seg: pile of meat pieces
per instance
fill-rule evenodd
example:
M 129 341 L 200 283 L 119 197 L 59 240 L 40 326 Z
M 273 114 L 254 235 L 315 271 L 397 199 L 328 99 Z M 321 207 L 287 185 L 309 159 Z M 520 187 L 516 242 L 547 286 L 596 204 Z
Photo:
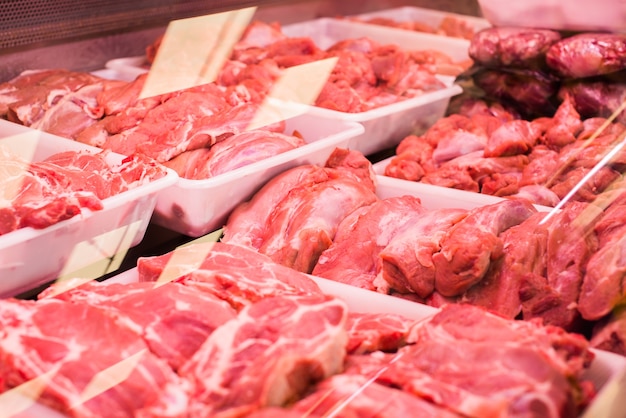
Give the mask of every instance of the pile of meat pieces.
M 548 29 L 513 27 L 491 27 L 478 32 L 471 40 L 469 54 L 475 64 L 463 77 L 472 81 L 486 98 L 496 100 L 514 108 L 526 118 L 553 114 L 558 105 L 567 95 L 572 98 L 574 107 L 585 117 L 609 117 L 626 98 L 626 33 L 601 33 L 587 32 L 571 34 Z M 626 123 L 626 110 L 618 115 L 618 121 Z
M 0 392 L 16 390 L 38 402 L 75 417 L 97 416 L 118 417 L 220 417 L 359 416 L 364 413 L 381 417 L 405 416 L 408 412 L 427 417 L 576 417 L 591 400 L 596 388 L 582 377 L 594 358 L 585 339 L 552 326 L 506 320 L 469 305 L 452 305 L 430 316 L 412 319 L 396 314 L 356 312 L 339 297 L 325 295 L 309 276 L 298 273 L 244 247 L 218 243 L 197 243 L 160 256 L 139 258 L 137 269 L 139 281 L 101 282 L 65 282 L 45 290 L 36 301 L 11 299 L 0 300 Z M 39 380 L 43 383 L 30 393 L 25 386 Z
M 26 71 L 0 87 L 0 117 L 54 134 L 125 155 L 140 154 L 172 168 L 182 177 L 193 179 L 208 178 L 304 145 L 305 141 L 300 135 L 284 133 L 285 122 L 272 123 L 259 129 L 246 131 L 259 108 L 262 93 L 242 85 L 221 87 L 213 83 L 148 98 L 139 98 L 147 77 L 143 75 L 131 82 L 107 80 L 89 74 L 60 70 Z
M 423 134 L 406 136 L 399 144 L 384 171 L 386 176 L 503 197 L 524 198 L 541 205 L 554 207 L 568 195 L 568 200 L 590 202 L 615 182 L 620 181 L 626 160 L 626 154 L 619 146 L 626 134 L 626 125 L 599 117 L 582 119 L 568 95 L 552 117 L 540 117 L 529 121 L 521 119 L 498 104 L 489 105 L 481 100 L 466 102 L 459 112 L 440 119 Z M 615 148 L 615 155 L 603 165 L 596 167 Z
M 220 73 L 216 82 L 225 86 L 242 85 L 249 86 L 261 86 L 269 90 L 271 83 L 284 69 L 328 58 L 338 58 L 335 66 L 314 104 L 332 110 L 351 113 L 362 112 L 446 87 L 435 75 L 451 72 L 455 75 L 468 68 L 470 63 L 455 63 L 445 52 L 423 49 L 405 50 L 394 44 L 381 44 L 367 37 L 353 38 L 338 41 L 326 49 L 321 48 L 308 36 L 288 36 L 283 33 L 280 25 L 255 21 L 249 25 Z M 155 57 L 162 39 L 160 38 L 147 48 L 147 58 L 150 63 Z
M 32 162 L 24 160 L 0 147 L 0 199 L 3 203 L 0 207 L 0 235 L 26 227 L 41 229 L 78 215 L 85 209 L 95 211 L 103 209 L 103 200 L 140 186 L 165 176 L 166 172 L 162 167 L 149 160 L 139 156 L 127 157 L 118 164 L 113 164 L 107 161 L 107 152 L 93 153 L 73 151 L 67 151 L 54 154 L 41 161 Z
M 622 224 L 626 200 L 619 183 L 592 202 L 570 202 L 557 211 L 540 211 L 526 199 L 504 199 L 499 202 L 470 209 L 447 208 L 426 210 L 419 197 L 408 194 L 378 199 L 368 160 L 356 152 L 337 149 L 324 167 L 304 165 L 285 172 L 266 184 L 251 200 L 240 205 L 233 211 L 224 228 L 222 242 L 246 246 L 269 256 L 276 262 L 303 272 L 362 288 L 393 295 L 437 307 L 460 303 L 476 305 L 509 319 L 539 320 L 568 330 L 589 334 L 590 326 L 595 325 L 599 336 L 601 325 L 619 305 L 626 293 L 622 283 L 625 271 L 622 253 L 625 231 Z M 626 341 L 624 333 L 620 332 L 614 339 Z M 597 336 L 593 344 L 604 344 Z

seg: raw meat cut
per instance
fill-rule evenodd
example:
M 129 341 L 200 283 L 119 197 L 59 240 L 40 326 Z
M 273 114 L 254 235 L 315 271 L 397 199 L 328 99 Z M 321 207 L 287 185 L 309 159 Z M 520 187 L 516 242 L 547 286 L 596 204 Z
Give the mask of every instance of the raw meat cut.
M 235 320 L 230 321 L 214 331 L 191 360 L 182 367 L 181 374 L 194 382 L 195 389 L 190 417 L 239 417 L 265 406 L 281 406 L 301 396 L 311 384 L 339 372 L 342 368 L 347 338 L 345 326 L 347 311 L 345 303 L 333 297 L 317 295 L 313 296 L 278 296 L 264 299 L 243 309 Z
M 465 218 L 457 223 L 447 231 L 441 241 L 441 250 L 432 256 L 435 269 L 435 289 L 444 296 L 455 296 L 460 295 L 482 279 L 489 267 L 491 261 L 501 256 L 503 244 L 499 234 L 511 227 L 522 222 L 537 211 L 528 201 L 520 200 L 505 200 L 505 201 L 472 209 Z
M 48 375 L 49 379 L 37 401 L 75 417 L 182 417 L 186 416 L 189 399 L 189 385 L 172 371 L 166 363 L 152 354 L 141 338 L 96 307 L 85 304 L 74 304 L 55 299 L 32 301 L 5 299 L 0 302 L 0 393 L 33 379 Z M 112 370 L 123 365 L 126 373 L 124 377 Z
M 288 411 L 300 412 L 299 416 L 316 417 L 339 417 L 343 418 L 354 417 L 392 418 L 413 416 L 423 418 L 460 418 L 461 416 L 443 407 L 401 390 L 370 381 L 367 376 L 344 374 L 340 374 L 324 380 L 316 387 L 315 392 L 294 404 Z
M 378 200 L 375 194 L 375 176 L 370 162 L 360 152 L 344 149 L 335 149 L 328 159 L 323 169 L 306 165 L 289 170 L 273 180 L 256 193 L 249 203 L 244 203 L 233 211 L 226 224 L 222 241 L 226 243 L 250 245 L 276 262 L 306 273 L 311 273 L 321 253 L 329 247 L 333 240 L 339 223 L 348 215 L 358 208 L 371 204 Z
M 385 351 L 392 352 L 410 342 L 407 339 L 410 331 L 416 320 L 409 319 L 401 315 L 393 314 L 361 313 L 352 311 L 348 313 L 346 328 L 348 333 L 347 354 L 360 354 L 369 353 L 377 351 Z
M 263 298 L 280 294 L 289 295 L 320 295 L 321 291 L 318 286 L 309 276 L 296 272 L 289 268 L 274 263 L 266 256 L 246 247 L 222 243 L 199 243 L 172 251 L 161 256 L 141 257 L 136 261 L 139 280 L 160 283 L 171 281 L 178 281 L 199 291 L 207 292 L 227 302 L 237 310 Z
M 565 78 L 581 78 L 595 76 L 615 72 L 626 69 L 626 35 L 618 33 L 582 33 L 567 37 L 553 44 L 546 52 L 546 61 L 550 68 Z
M 296 148 L 306 144 L 302 138 L 275 132 L 259 130 L 244 132 L 239 132 L 215 144 L 208 149 L 204 148 L 184 152 L 164 163 L 168 167 L 182 166 L 183 170 L 176 170 L 183 178 L 198 179 L 210 178 L 258 161 L 262 160 Z M 188 157 L 182 165 L 178 160 L 187 154 L 200 151 L 200 158 L 197 164 L 190 164 Z M 190 172 L 194 174 L 186 174 Z
M 490 27 L 477 32 L 470 42 L 468 53 L 475 63 L 482 66 L 500 68 L 518 68 L 537 69 L 545 66 L 545 54 L 553 44 L 561 39 L 559 32 L 553 30 L 545 29 L 514 27 Z
M 474 27 L 472 23 L 462 18 L 448 15 L 443 17 L 436 25 L 434 22 L 428 23 L 416 20 L 400 20 L 388 17 L 379 16 L 366 18 L 367 17 L 345 17 L 353 21 L 415 31 L 471 40 L 475 33 Z
M 395 235 L 406 228 L 425 211 L 419 198 L 407 195 L 394 198 L 382 199 L 368 206 L 364 206 L 348 215 L 339 224 L 332 244 L 320 256 L 312 272 L 313 275 L 368 289 L 376 290 L 373 282 L 381 267 L 379 254 L 389 243 Z
M 590 399 L 589 384 L 581 375 L 594 357 L 582 335 L 566 333 L 558 327 L 542 326 L 533 321 L 512 321 L 487 313 L 480 308 L 469 305 L 454 304 L 445 306 L 439 313 L 415 326 L 411 339 L 415 343 L 402 348 L 394 353 L 353 362 L 346 372 L 370 373 L 380 371 L 375 375 L 377 383 L 399 388 L 464 416 L 473 417 L 576 417 Z
M 312 185 L 306 188 L 300 187 L 292 190 L 273 212 L 267 221 L 269 226 L 267 238 L 259 249 L 261 253 L 266 254 L 276 262 L 306 273 L 311 273 L 321 253 L 331 245 L 338 225 L 348 214 L 362 206 L 368 205 L 376 201 L 377 197 L 373 191 L 348 177 L 334 179 Z
M 590 346 L 597 349 L 607 351 L 626 356 L 626 332 L 625 311 L 620 308 L 614 310 L 610 316 L 604 320 L 597 323 L 594 327 L 592 336 L 590 340 Z
M 516 318 L 523 308 L 520 299 L 520 286 L 527 275 L 544 276 L 546 271 L 547 243 L 546 228 L 539 228 L 538 225 L 547 214 L 541 212 L 537 212 L 524 221 L 507 229 L 499 235 L 503 243 L 503 253 L 501 259 L 493 260 L 484 278 L 465 292 L 457 301 L 482 307 L 489 311 L 510 319 Z
M 78 215 L 85 209 L 95 211 L 103 209 L 102 200 L 166 175 L 163 168 L 138 156 L 128 157 L 118 165 L 106 163 L 106 152 L 93 154 L 85 152 L 69 151 L 55 154 L 42 161 L 34 162 L 25 161 L 1 148 L 0 153 L 0 166 L 3 204 L 0 208 L 0 235 L 25 227 L 31 227 L 41 229 Z
M 598 241 L 598 249 L 589 259 L 583 280 L 578 303 L 578 309 L 584 318 L 590 320 L 597 320 L 612 312 L 622 299 L 625 292 L 623 281 L 626 271 L 626 226 L 624 226 L 625 197 L 617 187 L 618 198 L 607 208 L 595 225 L 595 231 Z
M 439 209 L 420 214 L 408 227 L 394 236 L 380 253 L 381 263 L 381 269 L 378 276 L 374 282 L 378 291 L 388 294 L 391 290 L 401 293 L 414 293 L 423 298 L 427 297 L 435 290 L 435 265 L 432 257 L 441 250 L 442 241 L 449 230 L 468 215 L 468 211 L 461 209 Z
M 118 322 L 137 333 L 144 341 L 154 355 L 166 361 L 175 370 L 181 367 L 197 350 L 212 332 L 227 321 L 236 317 L 236 311 L 225 302 L 205 292 L 198 292 L 194 289 L 172 281 L 161 286 L 150 282 L 114 283 L 92 281 L 67 290 L 61 289 L 61 294 L 56 286 L 49 287 L 37 297 L 41 299 L 50 297 L 79 304 L 88 304 L 101 309 Z

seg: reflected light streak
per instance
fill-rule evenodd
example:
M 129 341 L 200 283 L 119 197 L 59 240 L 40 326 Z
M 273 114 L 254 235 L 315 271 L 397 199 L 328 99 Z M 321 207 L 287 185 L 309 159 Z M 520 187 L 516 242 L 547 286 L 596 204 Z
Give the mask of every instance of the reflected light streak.
M 148 350 L 142 349 L 137 353 L 95 374 L 82 393 L 79 401 L 70 407 L 70 410 L 84 403 L 106 391 L 118 385 L 128 378 L 136 368 L 143 356 Z
M 155 287 L 157 287 L 175 280 L 184 275 L 197 270 L 214 247 L 214 242 L 200 242 L 192 246 L 182 246 L 173 251 L 168 263 L 155 283 Z
M 29 165 L 35 158 L 41 132 L 32 130 L 32 132 L 26 132 L 5 137 L 0 140 L 0 160 L 5 160 L 12 164 L 1 164 L 0 169 L 0 207 L 9 207 L 21 191 L 25 175 L 28 171 Z
M 160 95 L 213 82 L 247 27 L 257 8 L 251 7 L 238 10 L 185 19 L 175 20 L 169 24 L 148 74 L 139 99 Z
M 339 58 L 333 57 L 325 59 L 287 68 L 283 70 L 279 78 L 272 87 L 270 92 L 246 129 L 251 130 L 275 123 L 306 113 L 307 107 L 315 102 L 333 70 Z

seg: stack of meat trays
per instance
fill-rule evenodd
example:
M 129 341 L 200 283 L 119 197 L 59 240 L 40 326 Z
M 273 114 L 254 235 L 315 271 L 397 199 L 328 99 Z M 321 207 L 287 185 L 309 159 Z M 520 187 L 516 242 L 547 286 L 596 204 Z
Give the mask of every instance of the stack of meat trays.
M 2 197 L 0 230 L 0 296 L 15 295 L 65 275 L 73 274 L 91 267 L 101 275 L 114 270 L 128 249 L 138 244 L 142 240 L 156 204 L 157 194 L 173 185 L 179 179 L 174 171 L 139 159 L 129 159 L 121 155 L 96 148 L 9 122 L 0 119 L 0 156 L 2 160 Z
M 445 36 L 465 40 L 469 47 L 469 42 L 475 33 L 483 29 L 492 26 L 490 22 L 483 18 L 461 14 L 411 6 L 400 7 L 347 16 L 346 19 L 358 22 L 385 26 L 393 28 L 412 31 L 439 36 Z

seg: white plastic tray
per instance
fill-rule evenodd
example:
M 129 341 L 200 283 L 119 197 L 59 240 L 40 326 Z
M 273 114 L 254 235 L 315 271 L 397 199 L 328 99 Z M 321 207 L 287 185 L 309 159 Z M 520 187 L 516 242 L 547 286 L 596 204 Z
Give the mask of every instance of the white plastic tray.
M 466 15 L 462 14 L 446 12 L 425 8 L 410 6 L 399 7 L 354 15 L 348 16 L 349 17 L 368 20 L 374 18 L 384 18 L 393 20 L 397 22 L 418 22 L 426 24 L 436 29 L 446 17 L 452 17 L 465 22 L 476 32 L 491 26 L 490 22 L 483 18 Z
M 11 296 L 36 287 L 58 277 L 99 263 L 103 269 L 114 266 L 118 259 L 108 264 L 109 258 L 123 257 L 124 251 L 138 244 L 143 238 L 156 203 L 157 193 L 175 184 L 178 177 L 172 170 L 167 169 L 166 176 L 146 184 L 103 200 L 103 209 L 98 211 L 83 210 L 81 214 L 43 229 L 22 228 L 0 236 L 0 297 Z M 73 150 L 102 151 L 96 148 L 9 122 L 0 119 L 0 141 L 19 141 L 19 151 L 25 159 L 32 151 L 32 161 L 38 161 L 58 152 Z M 106 161 L 111 164 L 117 164 L 125 157 L 111 152 Z
M 414 98 L 394 103 L 364 112 L 349 113 L 314 107 L 311 113 L 327 118 L 359 122 L 364 126 L 365 132 L 354 140 L 352 148 L 360 151 L 367 156 L 397 145 L 404 137 L 412 133 L 421 133 L 444 115 L 451 98 L 462 93 L 462 88 L 454 82 L 454 77 L 439 76 L 447 87 L 438 91 L 429 92 Z M 340 19 L 323 18 L 284 26 L 283 31 L 286 35 L 296 37 L 309 37 L 320 47 L 325 49 L 342 40 L 363 37 L 367 37 L 382 44 L 395 44 L 404 49 L 411 50 L 434 49 L 448 54 L 455 61 L 467 60 L 468 43 L 464 40 L 385 27 L 348 21 Z
M 159 193 L 153 220 L 157 224 L 191 237 L 198 237 L 222 227 L 227 217 L 236 205 L 246 200 L 266 182 L 281 172 L 293 167 L 304 164 L 323 164 L 335 148 L 350 148 L 352 139 L 363 133 L 363 125 L 354 122 L 326 119 L 306 114 L 286 120 L 286 134 L 296 129 L 308 143 L 295 149 L 208 179 L 194 180 L 179 178 L 175 185 Z

